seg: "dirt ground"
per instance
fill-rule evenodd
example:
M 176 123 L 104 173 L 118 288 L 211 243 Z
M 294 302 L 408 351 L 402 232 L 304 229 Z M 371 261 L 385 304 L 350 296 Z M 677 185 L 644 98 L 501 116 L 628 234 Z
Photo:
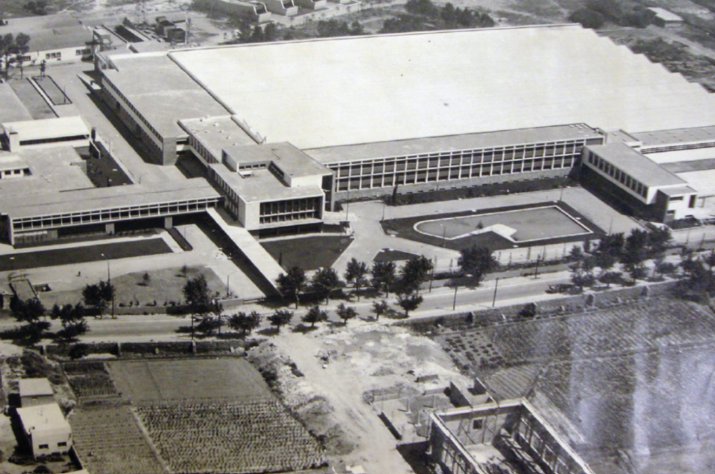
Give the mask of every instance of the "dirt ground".
M 450 380 L 467 385 L 468 380 L 458 372 L 449 358 L 436 343 L 426 338 L 412 335 L 406 329 L 397 327 L 383 327 L 364 322 L 357 322 L 346 328 L 342 326 L 324 326 L 307 334 L 285 331 L 249 351 L 249 359 L 265 373 L 270 372 L 276 376 L 274 387 L 281 395 L 285 403 L 299 415 L 311 431 L 325 437 L 328 457 L 335 466 L 363 466 L 367 472 L 381 472 L 394 474 L 411 473 L 411 469 L 395 448 L 397 442 L 380 420 L 377 412 L 363 400 L 364 393 L 370 390 L 392 388 L 399 386 L 421 393 L 436 386 L 447 386 Z M 416 383 L 416 377 L 436 374 L 439 380 L 429 383 Z

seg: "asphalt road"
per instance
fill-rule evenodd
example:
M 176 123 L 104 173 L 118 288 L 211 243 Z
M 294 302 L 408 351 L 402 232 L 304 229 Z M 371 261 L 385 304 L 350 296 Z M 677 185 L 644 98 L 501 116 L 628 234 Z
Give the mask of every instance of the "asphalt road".
M 81 339 L 85 341 L 119 341 L 163 340 L 190 337 L 188 332 L 178 333 L 179 328 L 191 326 L 189 317 L 178 317 L 163 315 L 133 316 L 119 316 L 114 320 L 107 316 L 103 319 L 88 319 L 90 331 Z M 550 284 L 569 282 L 568 271 L 540 275 L 538 279 L 521 277 L 499 280 L 497 292 L 497 306 L 517 304 L 546 299 L 555 296 L 544 293 Z M 422 292 L 424 301 L 417 311 L 412 312 L 409 318 L 413 319 L 451 313 L 456 293 L 454 289 L 444 287 Z M 456 311 L 460 312 L 490 308 L 494 294 L 495 281 L 487 281 L 474 290 L 459 286 L 456 297 Z M 360 302 L 354 301 L 349 304 L 355 307 L 361 316 L 370 316 L 373 300 L 363 298 Z M 11 318 L 3 318 L 0 322 L 0 331 L 11 328 L 18 324 Z M 247 312 L 254 309 L 265 315 L 271 314 L 271 310 L 263 306 L 253 305 L 242 309 Z M 298 324 L 305 308 L 300 308 L 294 318 L 292 324 Z M 57 321 L 52 321 L 52 330 L 57 331 L 61 327 Z M 333 310 L 340 301 L 331 301 L 328 308 Z M 388 301 L 398 310 L 392 294 Z M 331 320 L 339 320 L 331 310 Z M 268 325 L 264 317 L 262 326 Z

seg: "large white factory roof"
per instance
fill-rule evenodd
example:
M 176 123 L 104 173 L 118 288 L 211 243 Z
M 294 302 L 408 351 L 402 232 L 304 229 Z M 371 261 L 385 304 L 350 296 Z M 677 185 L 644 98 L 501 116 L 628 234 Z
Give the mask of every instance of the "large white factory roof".
M 242 121 L 270 142 L 289 141 L 301 149 L 583 122 L 608 130 L 622 129 L 635 132 L 715 124 L 715 97 L 699 86 L 629 50 L 576 25 L 548 26 L 429 32 L 243 45 L 171 52 L 170 57 Z

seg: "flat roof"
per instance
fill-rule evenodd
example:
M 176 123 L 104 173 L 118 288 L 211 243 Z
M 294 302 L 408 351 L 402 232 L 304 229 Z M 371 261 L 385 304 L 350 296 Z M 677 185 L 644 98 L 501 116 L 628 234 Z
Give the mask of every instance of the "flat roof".
M 300 177 L 320 175 L 328 175 L 332 172 L 323 166 L 310 156 L 289 143 L 284 142 L 282 143 L 276 143 L 227 148 L 225 152 L 239 163 L 252 163 L 271 162 L 281 170 L 285 175 L 292 177 Z
M 662 130 L 656 130 L 634 133 L 632 135 L 642 142 L 644 148 L 662 146 L 684 144 L 690 144 L 715 141 L 715 124 L 701 127 L 682 128 Z
M 649 7 L 648 9 L 654 13 L 655 13 L 657 17 L 665 21 L 682 22 L 683 18 L 676 14 L 666 9 L 658 7 Z
M 181 119 L 215 116 L 225 116 L 227 112 L 215 99 L 189 76 L 179 68 L 163 53 L 156 53 L 117 55 L 110 56 L 110 61 L 116 69 L 104 69 L 103 73 L 122 93 L 125 97 L 157 131 L 161 136 L 185 136 L 186 132 L 176 123 Z
M 192 178 L 179 184 L 170 182 L 161 184 L 154 183 L 145 185 L 139 184 L 70 191 L 62 193 L 46 193 L 24 196 L 22 201 L 12 202 L 0 211 L 15 219 L 52 215 L 76 212 L 86 212 L 125 207 L 130 207 L 190 200 L 197 199 L 215 199 L 221 196 L 204 178 Z
M 20 157 L 16 155 L 10 154 L 5 154 L 0 151 L 0 170 L 13 170 L 27 168 L 29 167 L 27 161 Z
M 3 197 L 20 195 L 24 197 L 31 194 L 35 194 L 93 188 L 95 187 L 83 169 L 83 160 L 74 148 L 68 145 L 45 148 L 33 148 L 21 149 L 17 155 L 28 163 L 32 175 L 16 179 L 9 179 L 0 181 L 0 213 L 5 207 Z M 11 202 L 15 198 L 6 198 Z
M 24 378 L 19 380 L 19 393 L 21 397 L 26 396 L 39 396 L 48 395 L 53 396 L 54 394 L 48 378 Z
M 702 148 L 698 148 L 652 153 L 645 153 L 651 160 L 659 164 L 665 164 L 681 162 L 689 162 L 701 160 L 707 160 L 715 158 L 715 147 L 704 147 Z
M 245 145 L 252 145 L 256 144 L 252 137 L 248 134 L 228 115 L 223 116 L 195 118 L 196 119 L 183 119 L 179 121 L 179 125 L 190 135 L 194 137 L 201 145 L 207 149 L 210 154 L 220 161 L 222 157 L 222 150 L 229 147 Z
M 289 141 L 301 149 L 534 127 L 570 123 L 586 123 L 609 130 L 620 129 L 635 131 L 698 126 L 715 123 L 715 98 L 702 87 L 609 40 L 577 25 L 541 26 L 424 32 L 239 45 L 175 51 L 168 55 L 236 115 L 271 142 Z
M 27 434 L 31 434 L 35 432 L 52 431 L 61 430 L 71 432 L 70 426 L 63 414 L 57 402 L 28 407 L 17 408 L 17 413 L 21 420 L 24 429 Z
M 79 135 L 89 135 L 89 128 L 80 116 L 69 116 L 65 117 L 60 117 L 34 120 L 7 122 L 2 123 L 5 132 L 13 131 L 18 133 L 21 141 L 25 140 L 48 139 L 58 138 Z
M 17 96 L 8 82 L 3 82 L 0 86 L 0 101 L 3 105 L 0 109 L 0 123 L 17 121 L 30 120 L 33 118 L 22 102 Z
M 587 148 L 603 159 L 627 174 L 649 187 L 655 187 L 679 185 L 687 184 L 684 180 L 671 173 L 642 154 L 634 150 L 630 147 L 621 143 L 612 143 L 604 145 L 588 146 Z
M 247 202 L 261 202 L 276 201 L 323 196 L 325 192 L 318 186 L 298 186 L 290 187 L 281 182 L 269 169 L 254 169 L 242 174 L 232 171 L 222 164 L 210 165 L 225 182 L 235 189 L 240 198 Z
M 419 138 L 414 139 L 319 148 L 304 151 L 321 163 L 327 163 L 384 157 L 484 148 L 499 147 L 514 145 L 561 140 L 597 138 L 602 137 L 599 133 L 584 124 L 565 125 L 510 130 L 447 136 Z
M 74 47 L 81 48 L 85 47 L 87 42 L 92 40 L 93 32 L 92 28 L 86 27 L 70 14 L 55 14 L 57 15 L 36 16 L 13 18 L 8 18 L 8 24 L 0 27 L 0 35 L 11 33 L 15 35 L 22 32 L 30 36 L 29 48 L 30 52 L 55 50 Z
M 708 170 L 705 170 L 679 173 L 676 175 L 685 180 L 690 187 L 696 190 L 700 197 L 711 196 L 715 196 L 715 169 Z
M 670 172 L 675 173 L 699 171 L 715 169 L 715 158 L 708 159 L 701 159 L 689 161 L 680 161 L 676 162 L 662 163 L 661 166 Z

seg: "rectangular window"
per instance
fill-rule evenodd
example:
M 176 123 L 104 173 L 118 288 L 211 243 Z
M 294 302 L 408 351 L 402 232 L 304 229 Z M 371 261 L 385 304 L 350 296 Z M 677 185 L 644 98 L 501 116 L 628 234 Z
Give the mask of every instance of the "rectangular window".
M 67 442 L 66 442 L 62 441 L 64 442 L 59 442 L 57 443 L 58 447 L 65 447 L 67 446 Z
M 483 420 L 481 419 L 474 419 L 472 423 L 472 429 L 475 430 L 481 430 L 483 426 Z
M 47 444 L 39 444 L 39 449 L 48 449 L 49 447 L 49 445 Z
M 689 208 L 694 208 L 696 203 L 696 195 L 691 195 L 689 201 Z

